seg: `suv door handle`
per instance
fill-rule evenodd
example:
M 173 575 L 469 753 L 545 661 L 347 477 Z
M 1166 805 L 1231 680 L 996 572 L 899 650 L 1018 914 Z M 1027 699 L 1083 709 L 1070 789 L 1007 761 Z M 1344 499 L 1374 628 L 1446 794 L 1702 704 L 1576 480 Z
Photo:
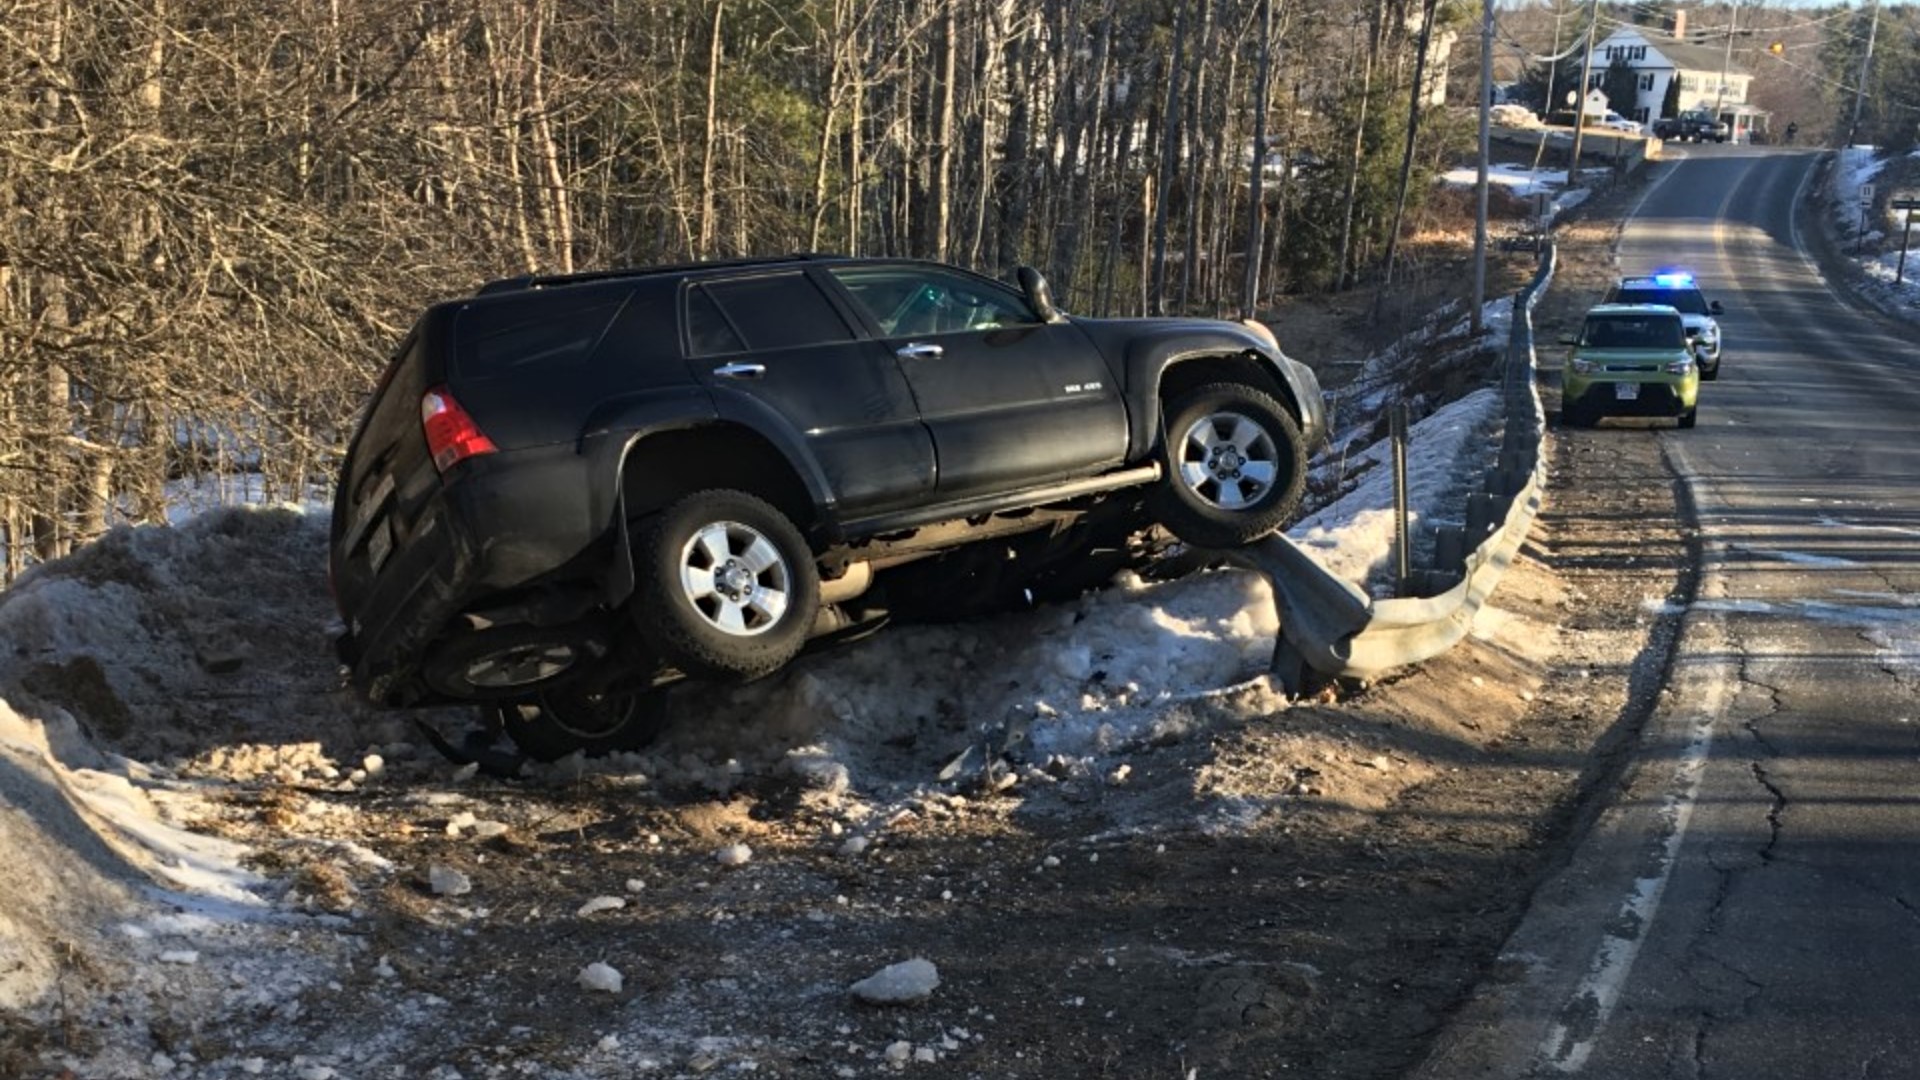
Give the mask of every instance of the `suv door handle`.
M 911 342 L 896 350 L 896 357 L 907 360 L 937 358 L 943 355 L 944 349 L 941 345 L 915 342 Z
M 713 370 L 713 375 L 732 378 L 760 378 L 766 373 L 765 365 L 760 364 L 736 362 L 723 365 Z

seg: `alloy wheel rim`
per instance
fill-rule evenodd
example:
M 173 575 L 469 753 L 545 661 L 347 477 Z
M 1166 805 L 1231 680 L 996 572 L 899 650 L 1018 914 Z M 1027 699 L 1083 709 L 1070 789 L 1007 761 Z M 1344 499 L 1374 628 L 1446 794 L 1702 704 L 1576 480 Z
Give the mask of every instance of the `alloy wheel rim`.
M 1281 466 L 1276 442 L 1262 424 L 1242 413 L 1221 410 L 1194 421 L 1181 437 L 1177 466 L 1182 482 L 1195 497 L 1210 507 L 1228 511 L 1248 509 L 1272 491 Z
M 682 548 L 679 560 L 679 576 L 684 598 L 708 625 L 732 637 L 757 637 L 778 625 L 790 606 L 794 575 L 786 559 L 768 536 L 751 526 L 735 521 L 717 521 L 697 529 Z
M 573 666 L 579 656 L 573 645 L 559 642 L 518 645 L 485 655 L 469 663 L 465 669 L 466 682 L 476 687 L 491 689 L 531 685 L 560 675 Z

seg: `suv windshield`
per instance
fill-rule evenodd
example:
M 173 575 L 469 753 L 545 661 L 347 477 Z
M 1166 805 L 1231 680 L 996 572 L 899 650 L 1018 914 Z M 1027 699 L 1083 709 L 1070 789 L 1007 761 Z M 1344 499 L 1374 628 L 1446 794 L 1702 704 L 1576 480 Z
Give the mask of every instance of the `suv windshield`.
M 1654 315 L 1606 315 L 1589 317 L 1581 341 L 1582 345 L 1595 348 L 1622 349 L 1657 349 L 1676 350 L 1686 347 L 1683 326 L 1677 317 Z
M 1670 306 L 1684 314 L 1706 315 L 1710 313 L 1704 295 L 1696 288 L 1668 288 L 1622 287 L 1616 289 L 1606 302 L 1625 304 L 1652 304 Z

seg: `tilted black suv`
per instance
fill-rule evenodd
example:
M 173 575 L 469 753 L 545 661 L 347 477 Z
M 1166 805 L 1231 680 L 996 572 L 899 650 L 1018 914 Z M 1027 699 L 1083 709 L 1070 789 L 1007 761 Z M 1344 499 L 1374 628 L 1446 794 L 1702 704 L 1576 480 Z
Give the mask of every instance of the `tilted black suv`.
M 1157 522 L 1191 546 L 1245 545 L 1281 525 L 1298 507 L 1309 445 L 1326 435 L 1319 383 L 1258 325 L 1195 319 L 1083 319 L 1058 312 L 1039 273 L 1023 268 L 1018 289 L 943 264 L 805 255 L 496 282 L 425 312 L 391 359 L 349 448 L 336 491 L 329 571 L 346 627 L 338 645 L 357 688 L 375 702 L 402 706 L 464 701 L 492 702 L 521 746 L 547 755 L 624 736 L 640 695 L 684 675 L 750 680 L 780 668 L 810 640 L 874 623 L 895 602 L 965 603 L 1087 570 L 1091 553 Z

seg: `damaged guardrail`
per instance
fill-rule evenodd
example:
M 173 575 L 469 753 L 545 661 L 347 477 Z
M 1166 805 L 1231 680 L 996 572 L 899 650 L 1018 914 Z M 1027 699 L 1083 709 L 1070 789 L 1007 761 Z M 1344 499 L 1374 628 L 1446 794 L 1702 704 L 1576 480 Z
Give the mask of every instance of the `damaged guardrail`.
M 1503 374 L 1505 429 L 1497 462 L 1487 470 L 1483 489 L 1468 496 L 1464 526 L 1440 528 L 1435 535 L 1433 566 L 1412 574 L 1413 596 L 1377 600 L 1350 581 L 1334 576 L 1284 534 L 1277 533 L 1240 553 L 1238 561 L 1265 574 L 1271 582 L 1281 625 L 1271 669 L 1286 693 L 1301 693 L 1308 669 L 1323 675 L 1366 680 L 1438 655 L 1463 638 L 1525 538 L 1542 503 L 1545 474 L 1541 452 L 1545 414 L 1534 383 L 1536 362 L 1531 314 L 1551 280 L 1557 257 L 1550 241 L 1543 248 L 1535 279 L 1517 295 Z

